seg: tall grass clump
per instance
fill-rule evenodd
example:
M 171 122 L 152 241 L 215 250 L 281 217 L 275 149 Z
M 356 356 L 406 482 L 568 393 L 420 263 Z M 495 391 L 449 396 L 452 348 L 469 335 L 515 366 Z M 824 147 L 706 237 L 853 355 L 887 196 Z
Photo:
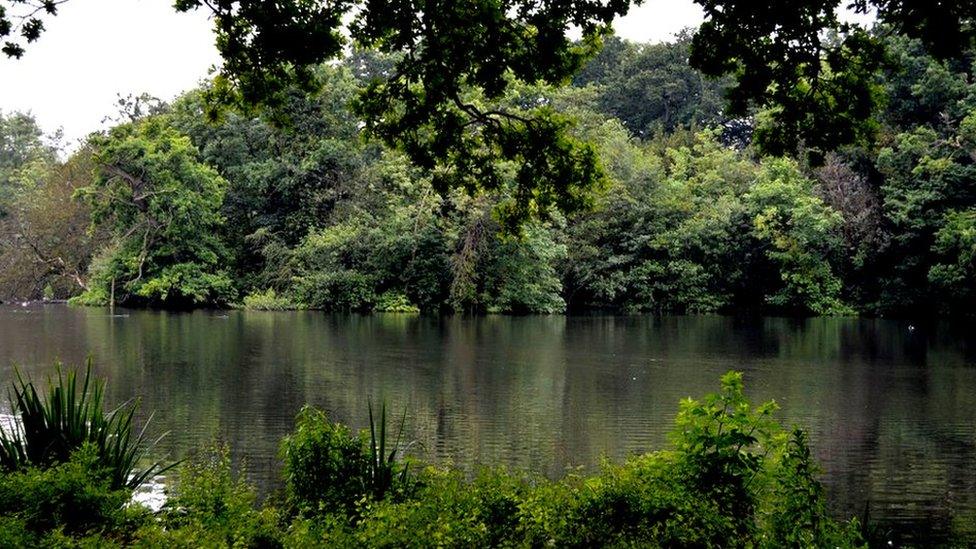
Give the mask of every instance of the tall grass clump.
M 33 467 L 45 468 L 68 462 L 76 451 L 86 447 L 94 452 L 95 460 L 106 474 L 112 489 L 134 489 L 148 479 L 169 469 L 158 461 L 143 469 L 138 468 L 139 463 L 156 443 L 146 439 L 146 426 L 134 433 L 133 420 L 137 405 L 128 403 L 106 413 L 103 400 L 105 384 L 92 379 L 92 362 L 88 359 L 84 375 L 80 380 L 77 370 L 64 371 L 60 363 L 56 364 L 56 377 L 49 377 L 46 392 L 39 391 L 34 382 L 24 377 L 18 369 L 9 397 L 16 420 L 0 429 L 0 466 L 4 471 L 11 472 Z
M 382 499 L 398 486 L 407 486 L 410 465 L 398 456 L 401 439 L 405 425 L 406 413 L 403 414 L 397 434 L 392 446 L 387 450 L 387 412 L 385 403 L 381 404 L 381 409 L 378 425 L 374 418 L 372 403 L 369 402 L 370 443 L 368 459 L 364 481 L 366 485 L 367 492 L 377 499 Z

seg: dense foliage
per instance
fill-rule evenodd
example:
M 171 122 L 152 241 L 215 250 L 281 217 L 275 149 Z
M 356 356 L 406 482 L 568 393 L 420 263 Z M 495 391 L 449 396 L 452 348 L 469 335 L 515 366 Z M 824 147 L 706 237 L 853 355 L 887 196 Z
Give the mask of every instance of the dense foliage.
M 226 256 L 223 244 L 215 233 L 223 221 L 220 215 L 225 183 L 216 171 L 198 160 L 196 150 L 188 138 L 180 134 L 161 117 L 116 127 L 106 136 L 93 138 L 95 170 L 91 185 L 78 189 L 76 194 L 90 206 L 93 225 L 107 227 L 113 238 L 111 244 L 101 251 L 92 268 L 92 287 L 79 298 L 82 303 L 105 304 L 110 300 L 176 306 L 227 302 L 232 284 L 224 269 Z
M 154 515 L 140 505 L 127 503 L 132 491 L 114 487 L 105 475 L 104 461 L 91 445 L 82 445 L 60 462 L 20 467 L 0 473 L 0 540 L 5 546 L 286 547 L 455 547 L 622 546 L 865 547 L 858 521 L 839 522 L 827 513 L 825 494 L 804 432 L 784 432 L 774 418 L 775 402 L 753 407 L 744 395 L 742 374 L 731 372 L 723 377 L 720 393 L 682 401 L 669 449 L 631 458 L 622 464 L 606 464 L 594 475 L 571 474 L 555 481 L 523 473 L 488 468 L 473 474 L 431 466 L 414 468 L 398 454 L 406 445 L 388 438 L 383 411 L 368 431 L 357 435 L 311 407 L 300 412 L 294 432 L 281 443 L 285 493 L 258 506 L 254 490 L 235 472 L 225 446 L 202 453 L 184 464 L 175 482 L 170 482 L 165 506 Z
M 314 77 L 324 86 L 318 94 L 291 87 L 276 107 L 262 113 L 227 107 L 209 119 L 208 86 L 151 109 L 126 109 L 122 123 L 61 163 L 47 150 L 30 118 L 11 114 L 0 127 L 20 152 L 8 155 L 7 216 L 2 220 L 0 298 L 79 297 L 78 302 L 105 303 L 114 295 L 118 304 L 178 307 L 242 304 L 255 309 L 309 308 L 342 311 L 549 313 L 596 308 L 623 311 L 725 312 L 743 310 L 793 314 L 934 314 L 971 312 L 974 298 L 975 95 L 967 64 L 931 57 L 920 42 L 896 35 L 884 39 L 893 60 L 878 83 L 887 107 L 877 118 L 877 144 L 847 147 L 812 165 L 802 153 L 796 158 L 763 155 L 751 142 L 765 115 L 729 117 L 718 100 L 730 82 L 708 80 L 688 66 L 692 38 L 684 36 L 672 44 L 638 45 L 615 39 L 581 71 L 571 87 L 510 83 L 500 105 L 544 104 L 576 122 L 569 135 L 590 144 L 606 174 L 601 188 L 589 193 L 590 209 L 528 221 L 513 229 L 504 211 L 518 200 L 517 172 L 501 162 L 496 168 L 514 178 L 493 190 L 441 188 L 435 171 L 419 168 L 400 152 L 368 137 L 353 107 L 358 89 L 396 62 L 396 57 L 356 50 L 340 64 L 317 67 Z
M 610 32 L 612 22 L 642 0 L 510 0 L 491 2 L 460 2 L 453 0 L 298 0 L 267 2 L 259 0 L 176 0 L 177 11 L 209 10 L 223 64 L 207 94 L 214 104 L 273 107 L 287 101 L 293 87 L 317 89 L 316 67 L 343 57 L 351 46 L 389 56 L 384 69 L 361 83 L 355 106 L 367 132 L 404 153 L 417 166 L 431 172 L 435 189 L 495 190 L 511 186 L 515 196 L 498 210 L 512 228 L 529 218 L 545 219 L 553 208 L 567 215 L 588 204 L 588 191 L 602 184 L 604 173 L 591 144 L 574 136 L 572 121 L 544 100 L 513 105 L 507 101 L 517 84 L 558 85 L 570 79 Z M 878 128 L 876 116 L 884 98 L 877 77 L 889 64 L 888 35 L 902 35 L 915 40 L 939 59 L 965 64 L 976 37 L 976 6 L 969 0 L 927 2 L 913 0 L 780 0 L 761 3 L 741 0 L 695 0 L 705 16 L 692 41 L 690 64 L 707 75 L 732 77 L 726 105 L 733 116 L 749 116 L 758 111 L 755 144 L 767 154 L 799 153 L 820 165 L 837 146 L 873 144 Z M 0 0 L 0 48 L 7 57 L 22 58 L 26 45 L 37 40 L 63 0 Z M 842 17 L 843 9 L 875 18 L 878 28 L 873 30 Z

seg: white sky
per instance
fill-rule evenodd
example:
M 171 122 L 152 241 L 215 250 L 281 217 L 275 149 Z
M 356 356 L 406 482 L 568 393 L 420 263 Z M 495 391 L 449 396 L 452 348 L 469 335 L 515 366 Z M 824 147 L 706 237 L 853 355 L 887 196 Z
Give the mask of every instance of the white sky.
M 203 11 L 179 15 L 171 8 L 172 0 L 71 0 L 60 7 L 59 16 L 45 20 L 46 30 L 37 43 L 29 45 L 22 60 L 10 60 L 0 56 L 0 111 L 31 111 L 47 133 L 62 127 L 70 149 L 73 141 L 100 127 L 103 118 L 116 112 L 117 95 L 148 93 L 167 100 L 196 85 L 219 59 L 214 47 L 211 25 Z M 684 28 L 698 25 L 702 19 L 701 10 L 690 0 L 646 0 L 643 6 L 634 8 L 615 24 L 618 35 L 637 41 L 658 41 L 670 38 Z
M 36 43 L 28 45 L 26 54 L 19 60 L 0 59 L 0 110 L 32 111 L 44 130 L 50 132 L 62 126 L 67 139 L 79 138 L 100 127 L 103 118 L 116 112 L 117 94 L 147 93 L 169 100 L 183 90 L 193 87 L 219 58 L 214 47 L 210 23 L 202 13 L 178 14 L 172 9 L 172 0 L 71 0 L 60 7 L 58 16 L 45 20 L 46 30 Z

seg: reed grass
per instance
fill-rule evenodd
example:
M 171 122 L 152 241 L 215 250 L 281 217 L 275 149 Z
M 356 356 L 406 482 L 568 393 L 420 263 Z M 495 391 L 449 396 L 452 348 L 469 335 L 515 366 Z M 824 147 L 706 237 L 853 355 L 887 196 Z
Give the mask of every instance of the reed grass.
M 396 486 L 403 487 L 407 484 L 409 473 L 409 464 L 398 456 L 401 439 L 405 425 L 406 411 L 401 419 L 400 425 L 391 449 L 387 453 L 387 412 L 385 402 L 381 404 L 381 409 L 378 426 L 375 420 L 372 403 L 368 402 L 370 430 L 370 453 L 368 457 L 364 479 L 366 491 L 377 499 L 382 499 Z
M 17 421 L 0 430 L 0 468 L 9 471 L 21 470 L 29 467 L 46 467 L 67 462 L 73 453 L 85 446 L 93 447 L 98 463 L 114 489 L 134 489 L 147 480 L 172 468 L 177 464 L 165 465 L 160 461 L 153 462 L 141 470 L 139 466 L 159 440 L 149 441 L 146 434 L 149 421 L 136 433 L 134 429 L 134 420 L 137 404 L 130 401 L 108 412 L 104 408 L 104 395 L 105 383 L 94 380 L 92 376 L 92 363 L 89 358 L 79 387 L 79 374 L 74 368 L 66 372 L 60 363 L 55 365 L 56 377 L 49 377 L 46 392 L 39 391 L 34 382 L 16 370 L 16 379 L 12 384 L 9 398 Z

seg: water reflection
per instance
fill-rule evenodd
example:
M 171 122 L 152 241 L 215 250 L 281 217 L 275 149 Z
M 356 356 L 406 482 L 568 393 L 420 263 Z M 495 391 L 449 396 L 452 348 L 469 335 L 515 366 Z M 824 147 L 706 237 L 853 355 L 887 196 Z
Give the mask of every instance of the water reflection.
M 219 438 L 231 444 L 238 457 L 246 454 L 252 479 L 266 487 L 273 485 L 278 441 L 290 428 L 294 414 L 306 401 L 326 409 L 336 418 L 362 428 L 368 397 L 407 412 L 410 436 L 419 441 L 427 459 L 464 466 L 502 463 L 557 476 L 570 466 L 593 466 L 604 456 L 616 459 L 663 446 L 679 399 L 715 390 L 719 376 L 730 368 L 746 371 L 747 389 L 755 400 L 776 398 L 787 423 L 795 422 L 810 429 L 816 453 L 825 465 L 832 502 L 839 513 L 861 514 L 867 502 L 872 516 L 894 526 L 945 532 L 957 513 L 975 515 L 976 410 L 971 403 L 976 385 L 976 352 L 967 326 L 931 325 L 909 331 L 907 323 L 883 320 L 696 317 L 542 317 L 430 318 L 405 315 L 333 316 L 316 313 L 200 312 L 186 314 L 134 311 L 113 318 L 104 310 L 40 306 L 29 308 L 0 308 L 0 367 L 9 380 L 12 363 L 41 374 L 55 358 L 78 364 L 90 353 L 100 374 L 110 378 L 108 399 L 118 402 L 139 396 L 145 411 L 156 410 L 154 431 L 170 430 L 162 447 L 176 457 Z

